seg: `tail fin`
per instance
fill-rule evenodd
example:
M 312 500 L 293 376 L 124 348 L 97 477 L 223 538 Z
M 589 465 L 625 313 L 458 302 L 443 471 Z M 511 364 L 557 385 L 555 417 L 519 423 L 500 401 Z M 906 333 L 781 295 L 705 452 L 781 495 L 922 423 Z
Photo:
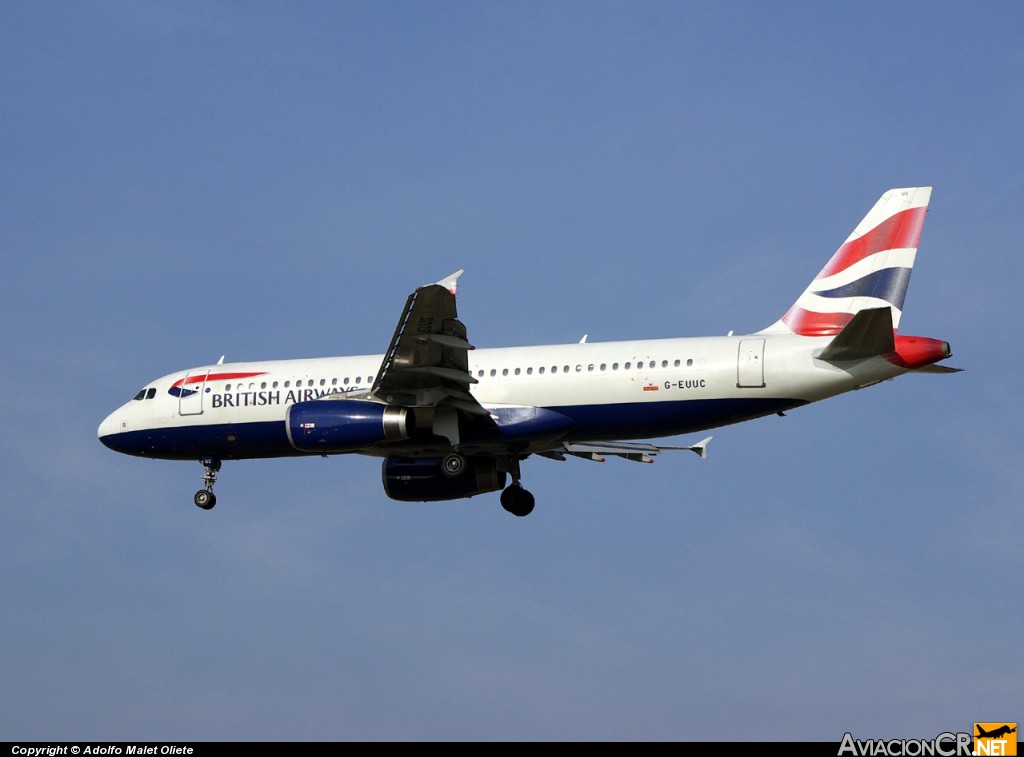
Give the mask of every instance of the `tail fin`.
M 792 333 L 805 336 L 830 336 L 838 334 L 862 310 L 891 306 L 893 329 L 898 327 L 932 187 L 892 189 L 884 193 L 827 264 L 781 319 L 760 333 Z

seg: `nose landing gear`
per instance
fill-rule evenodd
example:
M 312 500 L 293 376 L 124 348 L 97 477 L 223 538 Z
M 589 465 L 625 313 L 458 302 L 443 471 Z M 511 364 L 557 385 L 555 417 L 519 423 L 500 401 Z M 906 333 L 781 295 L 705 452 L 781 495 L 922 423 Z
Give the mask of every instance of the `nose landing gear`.
M 208 510 L 212 509 L 215 505 L 217 500 L 213 491 L 213 487 L 217 477 L 217 473 L 221 467 L 221 460 L 210 457 L 204 457 L 199 461 L 204 468 L 202 479 L 205 485 L 205 489 L 198 490 L 194 496 L 194 504 L 201 509 Z

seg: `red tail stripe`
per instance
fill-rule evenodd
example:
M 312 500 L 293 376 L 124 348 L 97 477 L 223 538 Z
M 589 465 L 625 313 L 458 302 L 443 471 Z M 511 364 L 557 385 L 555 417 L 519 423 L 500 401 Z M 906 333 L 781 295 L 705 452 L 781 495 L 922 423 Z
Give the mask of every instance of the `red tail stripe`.
M 795 334 L 803 336 L 829 336 L 838 334 L 853 318 L 853 314 L 847 313 L 820 313 L 806 310 L 794 304 L 781 319 Z
M 886 219 L 875 228 L 856 239 L 842 245 L 829 262 L 816 278 L 821 279 L 842 271 L 859 261 L 871 255 L 884 250 L 918 247 L 927 207 L 915 207 L 900 212 Z

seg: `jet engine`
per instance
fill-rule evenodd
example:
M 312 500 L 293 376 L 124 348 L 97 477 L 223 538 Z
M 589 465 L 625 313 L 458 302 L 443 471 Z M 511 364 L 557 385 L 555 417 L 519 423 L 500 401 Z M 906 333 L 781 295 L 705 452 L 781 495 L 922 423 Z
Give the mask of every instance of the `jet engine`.
M 437 501 L 467 498 L 483 493 L 497 491 L 504 488 L 507 476 L 505 471 L 499 470 L 496 458 L 480 457 L 467 457 L 463 472 L 457 477 L 445 472 L 442 458 L 387 457 L 382 464 L 382 477 L 384 489 L 388 497 L 401 501 Z
M 412 423 L 411 413 L 407 408 L 392 406 L 370 401 L 349 399 L 345 400 L 315 400 L 289 405 L 286 416 L 286 429 L 290 444 L 297 450 L 325 454 L 356 451 L 385 442 L 409 439 Z

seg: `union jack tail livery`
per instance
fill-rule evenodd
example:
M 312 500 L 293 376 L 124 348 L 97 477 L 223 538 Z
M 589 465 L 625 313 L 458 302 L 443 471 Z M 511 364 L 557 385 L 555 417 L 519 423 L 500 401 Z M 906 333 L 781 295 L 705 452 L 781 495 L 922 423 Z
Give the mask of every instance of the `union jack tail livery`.
M 932 189 L 928 187 L 892 189 L 884 193 L 827 264 L 781 319 L 760 333 L 789 333 L 805 336 L 833 336 L 839 334 L 860 311 L 890 307 L 894 331 L 898 327 Z

